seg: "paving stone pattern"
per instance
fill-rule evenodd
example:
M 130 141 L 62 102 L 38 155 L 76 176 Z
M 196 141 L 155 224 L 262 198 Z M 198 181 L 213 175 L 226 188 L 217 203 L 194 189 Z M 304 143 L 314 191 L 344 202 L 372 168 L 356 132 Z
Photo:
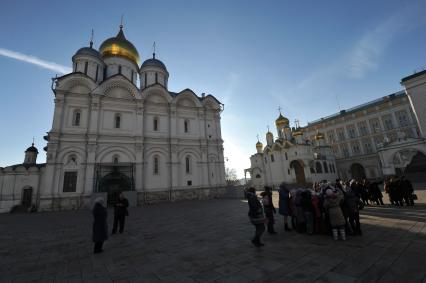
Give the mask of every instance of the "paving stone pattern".
M 279 234 L 274 236 L 264 235 L 265 248 L 254 248 L 249 241 L 254 230 L 247 217 L 247 203 L 241 200 L 209 200 L 159 204 L 131 209 L 124 234 L 112 235 L 104 245 L 104 254 L 92 255 L 93 246 L 91 239 L 91 212 L 86 210 L 28 214 L 0 214 L 0 282 L 209 282 L 422 282 L 426 282 L 426 191 L 417 191 L 420 198 L 416 207 L 393 208 L 389 207 L 366 207 L 362 213 L 362 226 L 364 235 L 360 237 L 351 237 L 345 242 L 334 242 L 331 237 L 283 232 L 283 223 L 280 217 L 276 226 Z M 112 225 L 112 210 L 109 210 L 109 224 Z

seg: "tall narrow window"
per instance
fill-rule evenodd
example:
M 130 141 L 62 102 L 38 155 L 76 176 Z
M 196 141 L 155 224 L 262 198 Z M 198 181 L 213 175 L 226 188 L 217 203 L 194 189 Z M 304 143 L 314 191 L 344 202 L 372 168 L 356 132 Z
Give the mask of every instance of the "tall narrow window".
M 72 125 L 75 126 L 80 126 L 81 114 L 80 110 L 75 110 L 74 113 L 73 117 L 73 121 Z
M 188 175 L 190 172 L 190 168 L 191 170 L 190 161 L 191 161 L 189 156 L 186 156 L 185 161 L 185 170 Z
M 326 161 L 323 162 L 324 172 L 327 173 L 329 172 L 328 167 Z
M 131 70 L 131 82 L 134 83 L 134 72 L 135 71 Z
M 104 81 L 107 77 L 107 67 L 105 66 L 103 70 L 103 79 Z
M 320 162 L 316 162 L 316 173 L 323 173 L 322 167 Z
M 121 118 L 120 114 L 116 114 L 115 117 L 115 123 L 114 121 L 115 125 L 115 128 L 120 128 L 121 126 Z
M 158 131 L 158 119 L 156 116 L 153 120 L 153 129 L 154 131 Z
M 144 82 L 146 88 L 148 86 L 147 79 L 147 73 L 145 73 L 144 76 Z
M 155 83 L 158 84 L 158 73 L 155 73 Z
M 184 122 L 184 132 L 187 133 L 188 133 L 188 128 L 189 124 L 188 126 L 189 122 L 190 121 L 186 120 Z
M 95 81 L 99 80 L 98 79 L 99 66 L 96 67 Z
M 159 173 L 159 160 L 158 156 L 154 156 L 153 163 L 154 163 L 153 166 L 154 164 L 153 169 L 153 173 L 154 175 L 158 175 Z
M 118 73 L 121 74 L 122 72 L 122 66 L 119 66 L 118 69 Z
M 74 72 L 77 72 L 77 61 L 74 66 Z
M 84 73 L 87 74 L 88 68 L 88 62 L 85 62 L 85 64 Z
M 64 175 L 63 192 L 75 192 L 76 190 L 77 176 L 77 172 L 65 172 Z
M 274 155 L 272 153 L 271 158 L 271 162 L 274 162 Z

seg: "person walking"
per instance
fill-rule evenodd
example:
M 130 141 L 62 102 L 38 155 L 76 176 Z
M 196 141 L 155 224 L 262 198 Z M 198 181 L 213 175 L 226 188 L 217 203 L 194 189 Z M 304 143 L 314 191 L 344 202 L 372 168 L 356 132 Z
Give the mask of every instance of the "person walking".
M 291 218 L 291 210 L 290 199 L 289 190 L 285 183 L 281 183 L 279 187 L 279 214 L 283 216 L 284 218 L 284 230 L 287 231 L 292 231 L 290 230 L 288 220 L 290 216 Z
M 107 212 L 104 201 L 103 197 L 97 197 L 94 202 L 94 206 L 92 212 L 94 220 L 93 223 L 93 232 L 92 239 L 94 243 L 94 252 L 95 254 L 103 252 L 103 249 L 102 249 L 104 241 L 106 241 L 108 237 L 107 218 Z
M 377 205 L 384 205 L 383 200 L 383 195 L 381 191 L 380 192 L 379 184 L 376 182 L 372 182 L 370 185 L 370 192 L 372 200 L 372 201 L 376 202 Z
M 257 247 L 265 246 L 260 240 L 260 239 L 265 230 L 265 218 L 263 208 L 261 203 L 257 197 L 255 188 L 251 187 L 247 190 L 247 195 L 249 210 L 248 215 L 252 224 L 255 226 L 255 234 L 251 242 Z
M 114 209 L 114 218 L 112 234 L 115 234 L 117 231 L 117 226 L 119 226 L 119 233 L 123 233 L 125 224 L 125 217 L 129 215 L 128 213 L 128 209 L 129 203 L 127 199 L 124 196 L 123 192 L 121 192 L 118 199 L 115 204 Z
M 263 206 L 265 215 L 267 219 L 267 227 L 268 233 L 273 234 L 277 234 L 277 233 L 274 229 L 274 223 L 275 223 L 274 219 L 274 215 L 276 212 L 276 210 L 273 203 L 272 196 L 272 188 L 268 186 L 264 186 L 265 191 L 261 193 Z

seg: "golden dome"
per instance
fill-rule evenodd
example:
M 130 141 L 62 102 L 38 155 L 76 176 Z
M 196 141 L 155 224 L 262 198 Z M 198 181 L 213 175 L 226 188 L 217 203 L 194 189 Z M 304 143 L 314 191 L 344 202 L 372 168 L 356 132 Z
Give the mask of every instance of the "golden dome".
M 263 147 L 263 145 L 259 140 L 256 144 L 256 148 L 258 148 L 262 149 Z
M 128 41 L 125 37 L 121 25 L 120 30 L 117 35 L 106 40 L 102 43 L 99 49 L 100 54 L 103 58 L 111 56 L 119 56 L 124 57 L 132 61 L 139 66 L 140 60 L 138 52 L 132 43 Z
M 273 137 L 273 135 L 269 130 L 266 134 L 267 138 L 269 136 Z
M 319 132 L 317 132 L 317 134 L 315 136 L 315 140 L 325 139 L 324 138 L 324 134 Z
M 303 134 L 303 133 L 302 129 L 295 129 L 292 133 L 293 136 L 302 136 Z
M 277 127 L 282 126 L 287 126 L 289 125 L 289 121 L 288 118 L 285 117 L 280 113 L 279 117 L 276 119 L 275 123 Z

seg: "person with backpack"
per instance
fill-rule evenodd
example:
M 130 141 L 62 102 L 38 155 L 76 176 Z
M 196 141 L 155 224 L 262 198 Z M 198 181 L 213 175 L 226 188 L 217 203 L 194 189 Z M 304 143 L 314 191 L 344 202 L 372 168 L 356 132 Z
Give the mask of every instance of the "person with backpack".
M 261 193 L 262 201 L 263 206 L 265 215 L 267 220 L 267 227 L 268 233 L 273 234 L 277 234 L 277 233 L 274 229 L 274 223 L 275 223 L 274 219 L 274 215 L 276 212 L 276 210 L 273 204 L 272 195 L 272 188 L 268 186 L 264 186 L 264 192 Z
M 255 227 L 255 234 L 252 240 L 252 244 L 258 247 L 264 246 L 260 239 L 265 230 L 265 225 L 266 219 L 264 213 L 263 207 L 256 194 L 256 188 L 250 187 L 247 191 L 247 195 L 249 210 L 248 214 L 250 221 Z

